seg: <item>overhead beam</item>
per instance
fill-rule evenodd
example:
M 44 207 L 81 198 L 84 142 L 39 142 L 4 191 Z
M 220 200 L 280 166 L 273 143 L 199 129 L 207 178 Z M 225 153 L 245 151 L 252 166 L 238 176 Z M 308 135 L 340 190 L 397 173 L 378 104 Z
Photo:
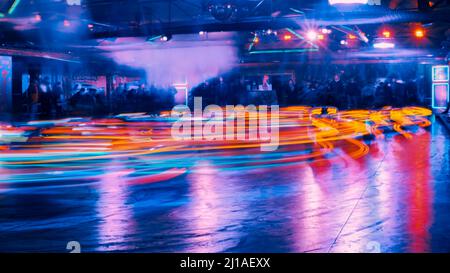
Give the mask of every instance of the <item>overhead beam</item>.
M 198 33 L 199 30 L 211 32 L 226 31 L 252 31 L 270 28 L 275 29 L 283 29 L 285 28 L 298 29 L 303 25 L 335 26 L 368 25 L 372 24 L 395 23 L 420 22 L 425 23 L 435 21 L 449 22 L 450 18 L 445 10 L 425 13 L 414 11 L 392 11 L 390 10 L 383 13 L 384 14 L 381 18 L 377 13 L 363 12 L 359 12 L 349 13 L 339 19 L 334 16 L 318 14 L 294 15 L 287 17 L 280 17 L 274 18 L 265 16 L 263 17 L 253 17 L 231 22 L 220 22 L 213 19 L 208 19 L 195 21 L 177 22 L 162 22 L 155 26 L 153 24 L 143 25 L 139 28 L 119 28 L 108 31 L 91 33 L 91 38 L 128 37 L 137 37 L 151 35 L 159 35 L 162 29 L 165 33 L 178 34 L 191 34 Z

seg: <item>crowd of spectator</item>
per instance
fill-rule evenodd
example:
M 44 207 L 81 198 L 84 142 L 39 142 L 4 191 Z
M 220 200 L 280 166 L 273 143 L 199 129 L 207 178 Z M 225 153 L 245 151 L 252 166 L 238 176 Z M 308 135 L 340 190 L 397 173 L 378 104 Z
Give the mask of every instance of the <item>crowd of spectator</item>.
M 309 78 L 297 81 L 290 79 L 283 81 L 272 79 L 267 75 L 262 76 L 262 83 L 246 80 L 238 75 L 225 78 L 220 77 L 203 82 L 189 92 L 189 104 L 192 105 L 193 97 L 202 97 L 204 105 L 214 104 L 221 105 L 252 104 L 247 95 L 252 91 L 258 93 L 268 91 L 276 93 L 276 101 L 280 106 L 297 105 L 326 106 L 335 106 L 341 109 L 364 108 L 377 108 L 387 106 L 423 105 L 425 96 L 419 87 L 418 81 L 414 79 L 404 81 L 391 76 L 371 83 L 365 82 L 357 77 L 346 77 L 338 73 L 328 80 L 317 80 Z M 164 88 L 142 84 L 138 86 L 129 86 L 120 84 L 112 90 L 108 99 L 105 90 L 92 87 L 78 85 L 74 87 L 69 98 L 64 98 L 64 93 L 61 83 L 50 84 L 48 77 L 40 81 L 32 80 L 26 93 L 27 109 L 34 117 L 38 112 L 42 115 L 61 114 L 77 114 L 100 115 L 111 113 L 134 112 L 146 112 L 157 113 L 163 110 L 170 110 L 175 104 L 175 96 L 177 92 L 173 86 Z
M 149 86 L 142 84 L 138 87 L 127 88 L 127 86 L 123 84 L 119 84 L 111 94 L 111 102 L 112 112 L 116 113 L 137 111 L 140 112 L 150 112 L 157 113 L 163 110 L 171 110 L 175 104 L 175 96 L 177 91 L 173 86 L 165 87 L 158 87 L 153 85 Z
M 26 91 L 23 95 L 23 100 L 26 111 L 30 113 L 31 117 L 34 118 L 39 114 L 43 116 L 48 116 L 52 113 L 58 114 L 62 113 L 63 109 L 62 110 L 63 90 L 62 83 L 58 82 L 51 84 L 49 79 L 50 78 L 46 77 L 41 80 L 39 79 L 31 79 L 29 86 Z
M 174 106 L 174 96 L 176 91 L 173 87 L 167 88 L 160 88 L 153 86 L 147 87 L 143 84 L 138 87 L 133 87 L 129 88 L 124 84 L 120 84 L 111 92 L 110 99 L 110 103 L 107 103 L 108 99 L 104 90 L 98 90 L 95 88 L 86 88 L 82 87 L 75 91 L 74 95 L 69 98 L 70 111 L 75 112 L 80 112 L 89 113 L 93 115 L 99 114 L 110 113 L 135 112 L 157 112 L 170 109 Z
M 293 97 L 288 101 L 294 101 L 295 104 L 316 105 L 328 105 L 335 106 L 341 109 L 362 108 L 378 108 L 389 105 L 397 107 L 409 105 L 420 105 L 424 103 L 424 95 L 421 91 L 417 80 L 411 80 L 405 81 L 397 79 L 394 77 L 384 78 L 372 83 L 364 82 L 354 76 L 347 79 L 342 79 L 338 73 L 331 81 L 305 81 L 300 84 L 290 96 Z
M 329 80 L 303 79 L 296 83 L 293 78 L 284 82 L 277 80 L 269 83 L 270 91 L 276 92 L 277 103 L 282 106 L 294 105 L 331 106 L 335 106 L 341 109 L 364 108 L 378 108 L 388 105 L 393 106 L 420 105 L 424 104 L 425 95 L 419 86 L 420 85 L 417 79 L 401 80 L 394 77 L 387 77 L 371 83 L 365 82 L 357 77 L 345 77 L 341 74 L 336 74 Z M 252 81 L 230 79 L 228 82 L 221 77 L 220 78 L 204 82 L 196 88 L 192 90 L 191 97 L 198 96 L 203 97 L 204 105 L 213 103 L 218 105 L 235 104 L 248 104 L 252 102 L 247 99 L 248 91 L 259 91 L 264 92 L 268 90 L 260 90 L 262 85 Z M 266 74 L 263 78 L 267 78 Z

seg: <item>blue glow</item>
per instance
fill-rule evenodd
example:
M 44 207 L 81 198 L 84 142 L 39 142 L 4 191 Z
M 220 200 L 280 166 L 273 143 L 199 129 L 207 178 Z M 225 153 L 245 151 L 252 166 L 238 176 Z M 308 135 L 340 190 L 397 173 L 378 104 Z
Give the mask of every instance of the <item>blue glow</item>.
M 445 104 L 449 102 L 449 84 L 447 83 L 434 83 L 432 87 L 432 108 L 435 109 L 442 109 L 446 108 L 446 105 L 439 105 L 439 101 L 436 100 L 436 91 L 437 87 L 444 86 L 446 87 L 444 87 L 446 90 L 446 102 Z

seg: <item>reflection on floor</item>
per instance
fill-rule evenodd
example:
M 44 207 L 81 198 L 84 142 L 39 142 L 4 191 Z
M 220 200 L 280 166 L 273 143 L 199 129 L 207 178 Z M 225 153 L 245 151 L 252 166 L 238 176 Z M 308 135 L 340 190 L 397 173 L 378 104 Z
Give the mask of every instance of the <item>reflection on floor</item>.
M 445 130 L 426 109 L 414 108 L 338 112 L 317 110 L 306 107 L 290 107 L 280 111 L 280 148 L 273 152 L 262 152 L 258 143 L 247 141 L 176 141 L 170 138 L 171 119 L 161 117 L 155 118 L 140 114 L 119 116 L 111 119 L 72 119 L 32 122 L 21 124 L 1 124 L 0 169 L 0 251 L 67 252 L 66 245 L 68 241 L 79 241 L 83 251 L 190 252 L 431 252 L 450 251 L 450 186 L 449 137 Z

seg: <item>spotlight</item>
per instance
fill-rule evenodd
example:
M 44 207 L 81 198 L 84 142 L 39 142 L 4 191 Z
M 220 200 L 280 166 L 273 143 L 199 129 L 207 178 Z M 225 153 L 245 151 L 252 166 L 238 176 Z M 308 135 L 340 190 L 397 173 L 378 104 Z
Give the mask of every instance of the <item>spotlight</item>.
M 160 37 L 160 41 L 165 42 L 170 41 L 172 39 L 172 35 L 163 35 Z
M 94 25 L 92 24 L 88 24 L 87 26 L 91 31 L 94 27 Z
M 345 40 L 341 40 L 340 43 L 342 45 L 346 45 L 349 43 Z
M 283 36 L 283 40 L 288 41 L 292 40 L 292 35 L 288 34 L 286 34 Z
M 387 30 L 383 30 L 382 32 L 382 36 L 385 38 L 391 38 L 392 36 L 391 32 Z
M 358 37 L 352 34 L 349 34 L 348 37 L 348 39 L 353 40 L 354 40 Z
M 421 38 L 425 37 L 425 33 L 424 29 L 420 28 L 417 28 L 414 32 L 415 37 L 417 38 Z
M 206 32 L 205 31 L 201 31 L 200 30 L 199 35 L 202 36 L 206 35 Z
M 309 31 L 308 31 L 306 35 L 307 39 L 311 41 L 315 41 L 318 37 L 317 32 L 312 30 L 311 30 Z
M 330 34 L 331 32 L 331 30 L 326 28 L 322 28 L 321 30 L 322 34 Z
M 326 37 L 322 34 L 318 34 L 317 36 L 318 40 L 324 40 L 325 38 Z
M 36 14 L 34 17 L 34 19 L 37 23 L 38 22 L 42 21 L 42 18 L 40 14 Z
M 258 44 L 260 41 L 259 37 L 255 36 L 254 40 L 253 38 L 253 43 Z

